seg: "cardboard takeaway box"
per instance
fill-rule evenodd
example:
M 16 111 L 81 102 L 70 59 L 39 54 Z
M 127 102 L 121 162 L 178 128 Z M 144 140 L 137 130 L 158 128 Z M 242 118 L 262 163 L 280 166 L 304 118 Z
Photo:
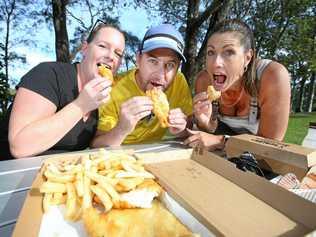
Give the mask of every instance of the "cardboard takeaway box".
M 165 152 L 153 154 L 147 154 L 146 168 L 156 176 L 158 181 L 168 193 L 175 200 L 216 236 L 302 236 L 316 229 L 316 205 L 262 178 L 251 173 L 239 171 L 228 161 L 204 150 L 196 148 L 191 155 L 180 157 L 176 155 L 177 151 Z M 13 236 L 37 236 L 40 226 L 43 213 L 41 207 L 42 197 L 38 192 L 38 188 L 43 181 L 40 173 L 35 180 L 22 209 L 14 231 Z
M 284 175 L 290 172 L 295 174 L 300 180 L 305 176 L 310 167 L 316 165 L 316 150 L 298 145 L 281 142 L 252 135 L 244 134 L 242 135 L 234 136 L 229 139 L 226 144 L 226 153 L 227 157 L 237 157 L 244 152 L 247 151 L 255 155 L 255 156 L 258 161 L 260 166 L 265 169 L 270 170 L 278 174 Z

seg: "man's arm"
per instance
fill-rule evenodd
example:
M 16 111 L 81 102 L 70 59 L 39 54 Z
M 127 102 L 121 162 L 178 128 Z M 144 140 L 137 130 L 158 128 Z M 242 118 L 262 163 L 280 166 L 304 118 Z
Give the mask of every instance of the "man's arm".
M 130 134 L 134 130 L 136 125 L 138 121 L 150 114 L 153 108 L 152 102 L 148 97 L 144 96 L 139 96 L 131 98 L 122 104 L 120 109 L 119 120 L 114 128 L 108 131 L 104 131 L 98 130 L 94 138 L 91 143 L 91 147 L 116 146 L 121 145 L 128 134 Z
M 98 129 L 94 138 L 91 143 L 91 147 L 96 147 L 113 146 L 117 146 L 121 145 L 128 133 L 124 132 L 118 125 L 111 130 L 107 132 L 106 132 L 99 130 Z

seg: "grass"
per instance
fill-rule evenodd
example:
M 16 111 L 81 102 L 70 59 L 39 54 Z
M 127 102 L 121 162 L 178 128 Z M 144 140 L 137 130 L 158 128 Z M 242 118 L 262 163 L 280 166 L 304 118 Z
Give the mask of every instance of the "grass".
M 316 122 L 316 112 L 312 112 L 314 113 L 302 113 L 292 114 L 290 117 L 287 131 L 285 137 L 284 141 L 288 143 L 301 144 L 303 140 L 307 133 L 309 125 L 309 122 Z

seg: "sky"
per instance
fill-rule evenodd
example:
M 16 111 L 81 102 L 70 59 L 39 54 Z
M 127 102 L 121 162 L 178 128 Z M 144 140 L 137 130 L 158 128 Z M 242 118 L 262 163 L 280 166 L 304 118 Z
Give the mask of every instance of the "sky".
M 54 30 L 49 30 L 48 26 L 41 28 L 37 29 L 38 33 L 34 36 L 38 44 L 34 47 L 27 47 L 23 46 L 15 47 L 13 50 L 20 54 L 24 54 L 26 57 L 26 63 L 18 66 L 10 67 L 9 72 L 10 77 L 14 79 L 15 83 L 10 86 L 13 86 L 19 81 L 22 76 L 32 68 L 41 62 L 48 61 L 56 61 L 55 51 Z M 121 26 L 123 30 L 128 30 L 141 39 L 150 25 L 152 25 L 152 23 L 148 21 L 146 11 L 142 9 L 126 8 L 120 14 L 120 18 Z M 69 39 L 73 32 L 73 28 L 68 28 Z M 160 23 L 158 18 L 154 24 L 158 24 Z M 48 49 L 43 49 L 44 45 L 48 45 Z

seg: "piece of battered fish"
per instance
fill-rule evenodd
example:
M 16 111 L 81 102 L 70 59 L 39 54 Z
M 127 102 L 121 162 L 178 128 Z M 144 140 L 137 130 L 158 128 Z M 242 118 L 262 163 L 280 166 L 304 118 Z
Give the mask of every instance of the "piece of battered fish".
M 212 85 L 209 85 L 207 89 L 208 98 L 211 102 L 212 101 L 219 99 L 221 95 L 221 92 L 216 90 L 215 89 Z
M 90 237 L 105 237 L 109 236 L 114 237 L 127 237 L 125 236 L 134 237 L 168 237 L 193 236 L 193 234 L 166 209 L 163 206 L 158 200 L 154 200 L 151 208 L 141 209 L 113 209 L 107 213 L 100 213 L 96 208 L 89 208 L 84 211 L 83 216 L 84 225 Z
M 161 127 L 165 128 L 169 126 L 168 120 L 169 108 L 169 102 L 168 102 L 166 94 L 161 90 L 155 87 L 153 89 L 146 91 L 146 95 L 152 99 L 153 103 L 153 111 L 154 113 L 157 117 L 161 126 Z
M 102 64 L 98 64 L 98 72 L 101 76 L 106 78 L 112 81 L 113 86 L 114 84 L 114 80 L 112 72 L 106 65 Z

